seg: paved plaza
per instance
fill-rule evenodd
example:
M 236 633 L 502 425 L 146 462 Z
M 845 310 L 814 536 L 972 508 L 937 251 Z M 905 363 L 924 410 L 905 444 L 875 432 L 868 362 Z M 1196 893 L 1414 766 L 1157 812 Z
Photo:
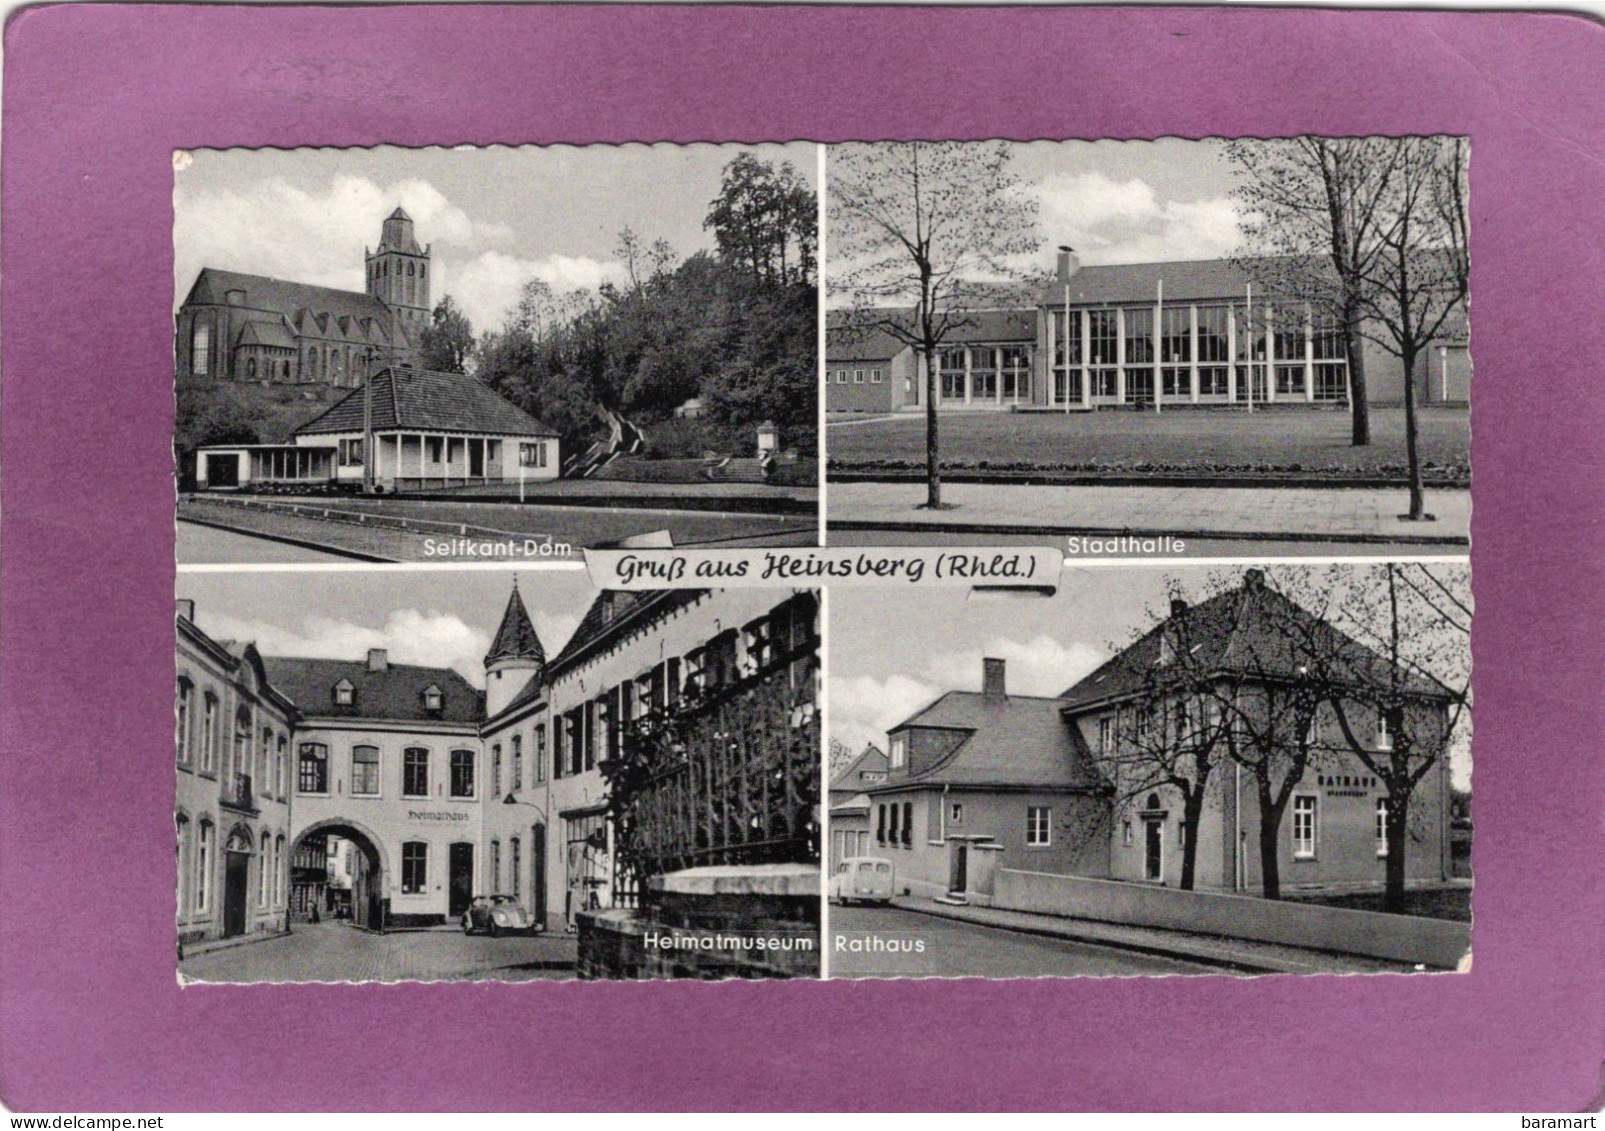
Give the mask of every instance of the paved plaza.
M 574 978 L 576 943 L 574 935 L 508 936 L 466 936 L 454 928 L 375 934 L 340 921 L 296 925 L 291 935 L 204 952 L 180 961 L 180 974 L 190 981 L 219 983 L 282 982 L 519 981 Z

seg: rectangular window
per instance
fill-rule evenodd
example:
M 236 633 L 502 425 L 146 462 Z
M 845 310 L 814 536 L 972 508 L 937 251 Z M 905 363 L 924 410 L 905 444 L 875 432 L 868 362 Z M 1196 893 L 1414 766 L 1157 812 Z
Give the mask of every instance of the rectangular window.
M 199 826 L 199 836 L 197 844 L 196 875 L 196 909 L 198 913 L 204 914 L 210 911 L 211 879 L 211 870 L 213 866 L 215 828 L 211 822 L 202 820 Z
M 864 383 L 865 371 L 862 369 L 854 369 L 854 383 L 860 384 Z
M 533 760 L 533 780 L 537 783 L 545 782 L 547 773 L 547 728 L 545 723 L 540 723 L 535 726 L 534 737 Z
M 892 803 L 889 808 L 889 821 L 887 829 L 888 840 L 894 847 L 901 842 L 899 833 L 900 823 L 899 819 L 901 806 L 896 803 Z
M 1226 396 L 1229 391 L 1229 367 L 1224 365 L 1216 366 L 1201 365 L 1198 370 L 1199 392 L 1200 396 Z
M 1347 398 L 1347 366 L 1341 362 L 1317 362 L 1314 366 L 1314 396 L 1317 401 L 1341 401 Z
M 950 817 L 950 823 L 955 824 L 962 824 L 964 816 L 964 808 L 962 803 L 955 802 L 951 804 Z
M 207 376 L 210 368 L 210 325 L 206 322 L 197 320 L 194 324 L 192 343 L 192 374 L 196 376 Z
M 1034 847 L 1046 847 L 1051 845 L 1051 806 L 1028 806 L 1027 813 L 1026 845 Z
M 344 439 L 339 441 L 338 450 L 339 465 L 343 467 L 361 466 L 363 462 L 363 440 L 359 439 Z
M 218 732 L 218 701 L 214 695 L 207 693 L 204 698 L 203 713 L 203 727 L 201 747 L 201 770 L 205 773 L 213 773 L 216 769 Z
M 1029 401 L 1031 397 L 1030 352 L 1025 347 L 1009 346 L 998 350 L 1000 390 L 1002 399 L 1009 402 Z
M 490 876 L 491 882 L 490 889 L 492 893 L 501 893 L 501 847 L 499 841 L 493 840 L 490 845 Z
M 950 348 L 939 351 L 939 363 L 941 395 L 943 399 L 961 401 L 965 398 L 966 384 L 966 351 L 962 348 Z
M 177 682 L 175 731 L 176 756 L 179 764 L 188 764 L 190 760 L 190 726 L 191 704 L 193 689 L 189 680 L 180 678 Z
M 538 442 L 534 443 L 520 443 L 519 447 L 520 459 L 520 466 L 527 468 L 545 468 L 547 464 L 547 451 L 545 442 Z
M 1187 306 L 1168 305 L 1163 307 L 1161 321 L 1161 362 L 1169 364 L 1185 364 L 1192 361 L 1191 331 L 1192 321 L 1191 308 Z
M 1293 807 L 1292 832 L 1293 852 L 1295 859 L 1313 859 L 1316 853 L 1317 835 L 1317 797 L 1313 795 L 1299 795 L 1294 798 Z
M 878 845 L 884 845 L 886 842 L 886 804 L 881 804 L 877 806 L 877 816 L 876 841 Z
M 492 746 L 492 797 L 499 799 L 502 795 L 502 749 L 499 743 Z
M 879 368 L 870 369 L 870 382 L 874 384 L 882 383 L 883 379 L 883 371 Z
M 1114 718 L 1110 716 L 1105 716 L 1099 719 L 1099 755 L 1106 757 L 1112 755 L 1114 751 Z
M 429 793 L 428 766 L 429 756 L 427 750 L 419 748 L 407 748 L 404 752 L 403 796 L 417 798 L 427 797 Z
M 519 894 L 521 886 L 521 839 L 513 836 L 510 840 L 510 881 L 509 890 L 515 896 Z
M 1303 310 L 1298 308 L 1286 309 L 1278 308 L 1275 312 L 1274 340 L 1277 360 L 1303 361 L 1306 353 L 1306 329 Z
M 912 828 L 913 802 L 903 802 L 903 814 L 902 843 L 904 847 L 912 847 Z
M 514 735 L 511 739 L 511 769 L 510 790 L 515 793 L 521 791 L 523 787 L 523 744 L 521 735 Z
M 1302 363 L 1295 365 L 1275 365 L 1276 391 L 1278 396 L 1302 396 L 1304 391 L 1304 367 Z
M 451 776 L 450 780 L 451 796 L 455 798 L 473 798 L 475 790 L 475 753 L 471 750 L 456 750 L 451 753 Z
M 1198 356 L 1199 363 L 1224 363 L 1230 361 L 1228 329 L 1229 308 L 1225 306 L 1199 306 L 1197 310 Z
M 407 842 L 402 845 L 402 876 L 401 889 L 403 894 L 420 894 L 425 891 L 427 883 L 427 863 L 428 845 L 422 842 Z
M 1095 366 L 1111 366 L 1117 363 L 1118 324 L 1116 310 L 1091 310 L 1087 312 L 1088 326 L 1089 363 Z
M 379 792 L 379 750 L 372 746 L 357 746 L 352 749 L 351 782 L 351 795 L 356 796 L 377 796 Z
M 305 794 L 326 794 L 328 790 L 328 769 L 327 748 L 322 744 L 304 743 L 299 746 L 298 783 L 298 791 Z
M 1126 365 L 1151 365 L 1154 360 L 1154 342 L 1153 338 L 1154 312 L 1152 307 L 1127 308 L 1124 312 L 1125 361 Z
M 969 352 L 971 391 L 972 399 L 980 401 L 995 401 L 998 396 L 998 375 L 996 357 L 997 351 L 991 347 L 972 347 Z
M 891 737 L 889 745 L 890 751 L 890 766 L 894 769 L 901 768 L 906 764 L 907 756 L 907 734 L 899 734 Z
M 275 791 L 280 798 L 288 797 L 288 748 L 286 736 L 282 735 L 278 739 L 275 754 L 274 779 Z
M 426 461 L 433 464 L 443 463 L 444 451 L 444 438 L 437 436 L 425 436 Z
M 844 369 L 838 369 L 835 374 L 836 383 L 841 384 L 845 384 L 847 380 L 847 371 Z

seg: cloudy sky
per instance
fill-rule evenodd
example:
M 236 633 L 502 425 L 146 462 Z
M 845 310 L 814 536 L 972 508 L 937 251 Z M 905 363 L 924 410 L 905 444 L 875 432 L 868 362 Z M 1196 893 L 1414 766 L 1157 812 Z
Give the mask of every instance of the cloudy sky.
M 209 266 L 358 291 L 364 290 L 364 249 L 377 245 L 382 220 L 399 204 L 413 217 L 419 242 L 432 244 L 436 274 L 433 300 L 450 293 L 479 330 L 499 327 L 525 281 L 539 277 L 561 292 L 623 277 L 612 257 L 619 231 L 628 225 L 648 240 L 665 237 L 681 257 L 712 246 L 712 234 L 701 227 L 726 162 L 745 149 L 771 161 L 789 160 L 810 183 L 816 183 L 816 146 L 625 146 L 426 149 L 194 150 L 191 164 L 175 174 L 175 311 L 202 267 Z
M 1054 269 L 1054 247 L 1065 243 L 1075 248 L 1084 266 L 1220 258 L 1238 250 L 1240 238 L 1237 214 L 1231 196 L 1239 178 L 1225 156 L 1223 142 L 1163 139 L 1155 141 L 1038 142 L 1015 144 L 1009 168 L 1038 203 L 1042 244 L 1037 254 L 1015 263 L 1019 271 L 1047 275 Z
M 1020 695 L 1057 696 L 1168 613 L 1167 578 L 1176 578 L 1190 597 L 1207 595 L 1212 577 L 1235 580 L 1240 568 L 1139 568 L 1067 567 L 1053 598 L 971 597 L 965 589 L 929 588 L 910 590 L 835 587 L 829 596 L 829 735 L 857 751 L 871 741 L 884 750 L 887 731 L 951 690 L 979 691 L 983 656 L 1005 658 L 1007 690 Z M 1450 758 L 1454 781 L 1461 786 L 1469 784 L 1470 762 L 1468 735 L 1462 733 Z
M 368 648 L 387 648 L 393 662 L 454 668 L 477 689 L 484 686 L 483 660 L 505 610 L 515 572 L 522 597 L 548 656 L 554 656 L 569 639 L 595 595 L 583 569 L 562 570 L 451 570 L 188 573 L 179 576 L 176 596 L 196 600 L 196 624 L 215 639 L 250 640 L 265 654 L 354 660 L 364 658 Z

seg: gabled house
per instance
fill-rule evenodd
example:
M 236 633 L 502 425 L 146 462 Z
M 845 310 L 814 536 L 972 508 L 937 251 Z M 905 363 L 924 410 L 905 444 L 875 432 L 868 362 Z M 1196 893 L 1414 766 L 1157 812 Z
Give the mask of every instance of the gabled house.
M 869 818 L 870 802 L 867 790 L 885 781 L 888 773 L 888 758 L 880 748 L 871 743 L 830 781 L 828 794 L 831 835 L 830 862 L 832 866 L 847 857 L 869 854 Z

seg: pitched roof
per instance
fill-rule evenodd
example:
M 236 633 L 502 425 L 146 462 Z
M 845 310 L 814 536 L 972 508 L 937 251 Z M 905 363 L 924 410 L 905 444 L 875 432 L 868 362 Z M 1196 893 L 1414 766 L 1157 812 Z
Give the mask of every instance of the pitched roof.
M 521 599 L 515 580 L 500 626 L 485 660 L 486 667 L 499 660 L 512 659 L 532 660 L 544 663 L 545 653 L 532 622 Z
M 640 623 L 655 612 L 665 614 L 680 606 L 697 600 L 707 594 L 707 590 L 677 589 L 649 591 L 604 590 L 597 595 L 569 639 L 549 665 L 548 670 L 552 675 L 578 661 L 589 649 L 612 633 Z
M 894 729 L 926 727 L 968 731 L 968 736 L 944 759 L 921 774 L 890 778 L 886 783 L 871 787 L 871 792 L 913 784 L 1019 786 L 1083 789 L 1096 789 L 1104 785 L 1078 729 L 1066 723 L 1061 714 L 1067 703 L 1062 699 L 952 691 Z
M 840 312 L 827 312 L 827 361 L 888 361 L 910 347 L 891 333 L 880 327 L 867 327 L 861 330 L 854 329 L 840 316 Z M 887 310 L 885 316 L 903 318 L 907 312 L 895 310 Z
M 389 319 L 389 310 L 381 300 L 367 294 L 206 267 L 199 272 L 184 305 L 227 305 L 227 292 L 242 291 L 245 299 L 240 305 L 247 309 L 277 313 L 290 318 L 303 308 L 313 312 L 361 318 Z
M 885 774 L 889 766 L 887 755 L 876 746 L 872 742 L 838 774 L 830 781 L 830 789 L 837 791 L 856 788 L 861 779 L 860 775 L 865 772 Z
M 473 376 L 404 367 L 388 367 L 371 378 L 373 384 L 372 425 L 376 431 L 416 429 L 424 431 L 548 437 L 557 437 L 559 433 L 508 401 Z M 363 431 L 363 389 L 357 388 L 297 430 L 297 435 Z
M 453 669 L 390 664 L 382 671 L 372 671 L 367 662 L 311 658 L 266 657 L 262 658 L 270 682 L 306 715 L 321 718 L 377 719 L 477 723 L 483 716 L 483 696 Z M 335 704 L 333 689 L 343 679 L 349 681 L 355 690 L 354 702 L 349 707 Z M 442 710 L 432 714 L 424 708 L 424 691 L 432 685 L 442 691 Z
M 292 349 L 296 348 L 296 342 L 282 321 L 248 320 L 242 324 L 236 339 L 236 345 L 260 345 Z
M 1166 649 L 1185 646 L 1189 654 L 1188 670 L 1201 674 L 1294 678 L 1312 662 L 1330 663 L 1332 678 L 1378 686 L 1387 679 L 1388 662 L 1380 655 L 1252 576 L 1254 570 L 1242 585 L 1167 618 L 1126 649 L 1063 692 L 1062 697 L 1071 710 L 1115 698 L 1142 693 Z M 1414 673 L 1405 673 L 1400 689 L 1416 695 L 1447 696 L 1443 686 Z

